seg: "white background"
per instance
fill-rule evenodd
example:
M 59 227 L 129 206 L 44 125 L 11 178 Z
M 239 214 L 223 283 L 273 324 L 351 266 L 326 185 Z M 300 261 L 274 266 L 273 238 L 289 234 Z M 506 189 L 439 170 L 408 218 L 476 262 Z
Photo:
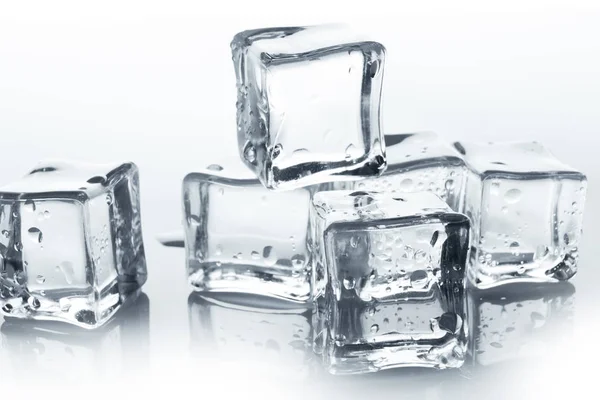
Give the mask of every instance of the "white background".
M 600 125 L 600 4 L 596 1 L 504 1 L 497 4 L 460 1 L 248 1 L 244 2 L 124 1 L 0 1 L 0 184 L 16 179 L 42 158 L 64 158 L 97 161 L 135 161 L 141 169 L 142 209 L 150 278 L 145 290 L 150 300 L 150 345 L 144 371 L 128 370 L 111 390 L 173 393 L 185 388 L 187 395 L 238 394 L 253 398 L 303 395 L 306 383 L 296 387 L 274 380 L 249 378 L 254 375 L 246 369 L 241 375 L 188 356 L 190 339 L 183 251 L 158 246 L 156 235 L 179 228 L 181 181 L 186 173 L 215 163 L 234 168 L 238 165 L 235 131 L 235 80 L 228 41 L 240 30 L 270 26 L 301 25 L 346 21 L 387 46 L 384 83 L 383 126 L 387 134 L 431 129 L 452 140 L 540 140 L 564 161 L 588 174 L 589 182 L 581 271 L 577 277 L 577 336 L 572 348 L 557 348 L 553 362 L 537 365 L 534 371 L 495 376 L 472 386 L 486 395 L 511 390 L 529 395 L 556 394 L 593 384 L 587 378 L 586 359 L 594 365 L 598 359 L 593 328 L 598 326 L 594 280 L 600 277 L 593 254 L 599 219 L 596 203 L 600 199 L 597 150 Z M 399 374 L 360 380 L 364 392 L 382 390 L 396 397 L 412 385 L 422 385 L 428 378 L 412 381 Z M 0 390 L 44 390 L 14 368 L 10 355 L 0 359 Z M 52 382 L 66 391 L 87 386 L 86 395 L 111 396 L 106 381 L 88 376 L 96 383 L 90 386 L 84 378 Z M 326 397 L 348 394 L 341 380 L 311 394 Z M 419 398 L 451 397 L 460 391 L 437 392 L 424 388 Z

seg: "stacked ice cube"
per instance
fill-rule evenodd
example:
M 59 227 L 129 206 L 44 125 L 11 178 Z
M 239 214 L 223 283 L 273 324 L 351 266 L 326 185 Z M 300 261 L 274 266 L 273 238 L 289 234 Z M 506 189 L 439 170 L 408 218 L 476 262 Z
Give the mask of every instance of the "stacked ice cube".
M 586 185 L 585 176 L 560 163 L 538 143 L 447 143 L 432 133 L 383 135 L 380 109 L 385 47 L 339 26 L 258 29 L 239 33 L 233 38 L 232 49 L 238 88 L 237 110 L 239 155 L 257 178 L 251 181 L 215 171 L 190 174 L 184 182 L 185 239 L 190 284 L 199 292 L 242 292 L 313 305 L 313 349 L 331 373 L 361 373 L 402 366 L 461 367 L 468 353 L 470 314 L 466 299 L 467 286 L 482 289 L 516 281 L 548 282 L 569 279 L 576 271 Z

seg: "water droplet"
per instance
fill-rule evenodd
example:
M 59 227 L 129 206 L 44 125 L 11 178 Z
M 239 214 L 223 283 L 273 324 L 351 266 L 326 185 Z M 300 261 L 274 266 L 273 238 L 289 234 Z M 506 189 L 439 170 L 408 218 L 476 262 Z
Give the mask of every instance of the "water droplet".
M 409 191 L 413 189 L 414 184 L 413 180 L 409 178 L 406 178 L 401 181 L 399 186 L 402 191 Z
M 23 246 L 21 242 L 15 242 L 14 247 L 17 252 L 20 252 L 23 248 Z
M 356 158 L 358 155 L 358 150 L 355 145 L 351 144 L 349 144 L 345 150 L 345 158 L 348 159 Z
M 491 194 L 494 195 L 498 195 L 499 193 L 500 184 L 499 181 L 495 180 L 491 182 L 490 191 Z
M 249 143 L 248 142 L 244 151 L 244 157 L 248 162 L 253 163 L 256 161 L 256 151 L 254 147 L 254 146 Z
M 271 155 L 272 159 L 275 159 L 282 153 L 283 149 L 283 148 L 282 144 L 277 144 L 272 148 L 272 152 Z
M 373 324 L 370 329 L 371 333 L 375 334 L 376 333 L 379 331 L 379 326 L 377 324 Z
M 453 190 L 454 188 L 454 181 L 451 179 L 450 179 L 446 181 L 445 185 L 445 189 L 449 191 Z
M 41 305 L 39 300 L 36 298 L 32 296 L 27 299 L 27 301 L 28 305 L 33 309 L 38 309 L 40 306 Z
M 59 306 L 62 312 L 68 312 L 71 307 L 71 304 L 69 299 L 67 298 L 61 298 L 59 301 Z
M 104 184 L 106 181 L 106 177 L 102 176 L 95 176 L 87 180 L 87 183 L 94 184 Z
M 2 232 L 2 234 L 5 238 L 9 238 L 10 234 L 11 233 L 7 230 L 2 230 L 1 234 Z
M 36 281 L 38 284 L 42 284 L 45 283 L 46 279 L 43 275 L 37 275 L 36 280 Z
M 107 205 L 112 205 L 113 203 L 113 197 L 111 193 L 107 193 L 109 194 L 106 194 L 106 201 Z
M 251 258 L 255 260 L 261 259 L 260 258 L 260 254 L 256 251 L 252 251 L 251 254 Z
M 208 166 L 207 169 L 213 171 L 222 171 L 223 169 L 223 167 L 217 164 L 212 164 Z
M 222 254 L 222 250 L 223 251 L 221 246 L 219 245 L 217 245 L 215 249 L 215 255 L 219 256 Z
M 352 290 L 355 286 L 355 282 L 354 278 L 350 277 L 343 279 L 343 286 L 348 290 Z
M 518 189 L 514 188 L 509 190 L 504 194 L 504 199 L 508 204 L 512 204 L 517 203 L 520 199 L 521 195 L 521 191 Z
M 9 302 L 2 307 L 2 311 L 6 313 L 11 313 L 13 309 L 13 307 Z
M 67 284 L 72 284 L 74 280 L 74 271 L 72 263 L 68 261 L 66 261 L 61 263 L 58 267 L 59 269 L 62 273 L 64 277 Z
M 43 239 L 43 235 L 41 231 L 36 227 L 32 227 L 28 229 L 28 233 L 31 240 L 38 243 L 41 243 Z
M 277 260 L 277 257 L 275 252 L 272 246 L 265 246 L 263 250 L 263 259 L 265 260 L 265 264 L 271 266 L 275 264 Z
M 300 254 L 295 254 L 297 255 L 292 256 L 291 260 L 294 268 L 300 268 L 304 266 L 305 264 L 305 256 Z
M 512 249 L 518 248 L 520 245 L 519 243 L 515 241 L 516 242 L 512 242 L 509 247 Z
M 490 345 L 491 347 L 498 348 L 498 349 L 503 348 L 502 344 L 501 344 L 497 342 L 491 342 Z
M 427 272 L 423 270 L 416 270 L 411 274 L 410 279 L 411 286 L 418 289 L 422 289 L 426 287 L 429 280 L 428 277 Z
M 23 208 L 27 211 L 31 212 L 35 212 L 36 209 L 36 205 L 34 201 L 32 200 L 26 200 L 23 206 Z

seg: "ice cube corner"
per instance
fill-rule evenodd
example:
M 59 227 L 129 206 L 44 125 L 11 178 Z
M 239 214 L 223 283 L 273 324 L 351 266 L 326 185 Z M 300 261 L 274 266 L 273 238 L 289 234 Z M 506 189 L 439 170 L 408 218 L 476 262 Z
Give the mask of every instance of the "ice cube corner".
M 238 98 L 237 103 L 238 145 L 241 158 L 265 186 L 271 189 L 289 189 L 321 183 L 335 178 L 348 180 L 381 174 L 386 167 L 385 148 L 380 126 L 380 105 L 385 49 L 380 43 L 365 40 L 345 26 L 326 25 L 324 26 L 273 28 L 245 31 L 237 34 L 231 44 L 237 80 Z
M 0 306 L 4 315 L 12 317 L 62 321 L 88 328 L 95 328 L 107 322 L 126 300 L 144 284 L 147 274 L 141 226 L 139 198 L 138 168 L 131 162 L 118 165 L 99 165 L 50 160 L 40 163 L 24 177 L 0 189 Z

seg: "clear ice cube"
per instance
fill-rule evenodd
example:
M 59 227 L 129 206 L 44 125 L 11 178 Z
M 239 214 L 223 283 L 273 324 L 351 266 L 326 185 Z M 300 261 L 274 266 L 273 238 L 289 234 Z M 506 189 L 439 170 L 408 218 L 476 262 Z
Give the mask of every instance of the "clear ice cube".
M 425 191 L 433 192 L 445 201 L 452 210 L 459 211 L 466 175 L 465 164 L 460 153 L 449 143 L 444 142 L 435 132 L 418 132 L 414 133 L 384 135 L 387 157 L 387 169 L 380 177 L 368 178 L 358 181 L 351 181 L 333 182 L 332 187 L 339 190 L 394 191 L 406 193 Z
M 385 50 L 381 44 L 367 40 L 343 26 L 328 25 L 311 27 L 271 28 L 246 31 L 237 34 L 231 44 L 237 79 L 238 96 L 237 107 L 239 155 L 267 188 L 286 189 L 306 186 L 336 179 L 356 179 L 361 176 L 377 176 L 385 169 L 385 148 L 380 128 L 380 104 Z
M 460 211 L 470 217 L 472 222 L 472 248 L 470 266 L 468 270 L 469 279 L 478 287 L 483 288 L 511 281 L 553 281 L 570 279 L 577 271 L 578 251 L 582 228 L 583 214 L 587 183 L 586 176 L 560 162 L 538 142 L 525 143 L 456 143 L 455 147 L 462 153 L 469 167 L 464 201 Z
M 212 173 L 190 173 L 184 180 L 185 245 L 188 268 L 188 281 L 197 291 L 250 293 L 303 303 L 309 300 L 310 293 L 308 268 L 309 254 L 306 245 L 308 233 L 310 191 L 306 189 L 277 192 L 268 190 L 255 179 L 233 179 L 218 171 L 206 171 Z
M 515 284 L 484 290 L 468 290 L 469 324 L 473 332 L 470 348 L 471 360 L 477 366 L 488 366 L 511 360 L 526 359 L 538 360 L 542 357 L 553 354 L 553 349 L 562 346 L 569 346 L 573 325 L 575 287 L 567 282 L 557 284 Z
M 0 306 L 4 314 L 10 317 L 59 320 L 90 328 L 102 325 L 111 317 L 127 298 L 128 294 L 138 289 L 145 281 L 147 277 L 141 227 L 137 168 L 134 164 L 108 165 L 79 164 L 60 161 L 48 161 L 41 163 L 23 178 L 0 189 Z
M 368 372 L 403 366 L 422 366 L 440 368 L 459 367 L 464 362 L 467 332 L 465 321 L 464 275 L 469 243 L 469 220 L 463 215 L 455 213 L 436 195 L 426 192 L 415 193 L 331 191 L 317 193 L 312 201 L 311 213 L 312 279 L 314 302 L 314 352 L 322 354 L 325 367 L 332 373 L 340 374 Z
M 230 295 L 223 297 L 218 295 L 202 296 L 198 293 L 192 293 L 188 300 L 192 354 L 205 360 L 209 357 L 214 357 L 218 363 L 226 363 L 240 368 L 242 373 L 247 373 L 248 362 L 254 373 L 266 374 L 279 380 L 298 381 L 307 378 L 310 368 L 310 338 L 311 334 L 310 317 L 310 309 L 303 307 L 290 307 L 290 303 L 267 301 L 260 301 L 256 298 L 242 298 L 232 300 Z

